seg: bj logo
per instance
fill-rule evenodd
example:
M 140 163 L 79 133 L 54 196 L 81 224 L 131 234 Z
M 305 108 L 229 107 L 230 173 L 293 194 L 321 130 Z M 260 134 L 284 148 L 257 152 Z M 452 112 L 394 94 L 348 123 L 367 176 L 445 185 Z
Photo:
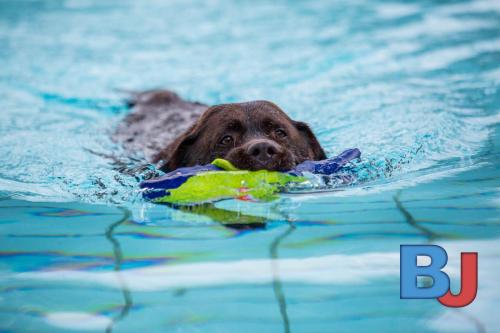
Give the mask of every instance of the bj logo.
M 477 293 L 478 279 L 478 256 L 477 252 L 461 252 L 461 286 L 460 293 L 455 295 L 451 293 L 449 276 L 441 270 L 447 265 L 448 257 L 446 252 L 442 247 L 435 245 L 400 245 L 400 298 L 405 299 L 424 299 L 437 298 L 440 303 L 449 307 L 463 307 L 471 303 L 475 298 Z M 419 286 L 416 279 L 424 276 L 432 278 L 433 282 L 431 286 Z M 417 265 L 417 256 L 425 256 L 431 258 L 431 263 L 426 266 L 421 266 Z

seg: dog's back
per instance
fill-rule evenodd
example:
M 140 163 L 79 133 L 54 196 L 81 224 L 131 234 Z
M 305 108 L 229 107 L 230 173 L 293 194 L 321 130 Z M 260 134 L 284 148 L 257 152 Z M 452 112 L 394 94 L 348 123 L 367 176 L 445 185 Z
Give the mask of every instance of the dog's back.
M 198 119 L 198 117 L 209 107 L 204 104 L 186 101 L 182 99 L 176 94 L 167 90 L 152 90 L 131 95 L 129 103 L 133 109 L 118 126 L 113 136 L 114 140 L 122 144 L 124 148 L 132 152 L 143 152 L 145 157 L 151 162 L 155 154 L 172 142 L 191 125 Z

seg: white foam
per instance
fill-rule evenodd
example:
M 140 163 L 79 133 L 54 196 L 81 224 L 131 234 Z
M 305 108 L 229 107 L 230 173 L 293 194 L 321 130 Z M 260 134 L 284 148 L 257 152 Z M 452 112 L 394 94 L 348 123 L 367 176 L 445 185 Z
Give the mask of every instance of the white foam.
M 53 312 L 47 314 L 45 318 L 46 322 L 51 325 L 57 327 L 65 329 L 74 330 L 87 330 L 91 331 L 104 329 L 111 324 L 111 319 L 102 315 L 98 315 L 82 312 Z

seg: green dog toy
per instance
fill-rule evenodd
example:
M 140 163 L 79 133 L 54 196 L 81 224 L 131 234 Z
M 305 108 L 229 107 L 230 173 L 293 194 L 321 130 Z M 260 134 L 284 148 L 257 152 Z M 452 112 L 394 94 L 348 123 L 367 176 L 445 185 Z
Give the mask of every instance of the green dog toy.
M 289 183 L 301 183 L 308 180 L 303 173 L 308 173 L 330 175 L 340 170 L 345 164 L 354 159 L 360 157 L 359 149 L 351 149 L 334 158 L 321 161 L 306 161 L 298 165 L 292 170 L 284 172 L 262 170 L 256 171 L 240 170 L 226 160 L 217 159 L 208 165 L 180 168 L 160 177 L 142 182 L 139 186 L 143 189 L 143 196 L 153 202 L 186 205 L 197 204 L 230 198 L 235 198 L 241 200 L 259 200 L 266 201 L 275 199 L 277 194 Z

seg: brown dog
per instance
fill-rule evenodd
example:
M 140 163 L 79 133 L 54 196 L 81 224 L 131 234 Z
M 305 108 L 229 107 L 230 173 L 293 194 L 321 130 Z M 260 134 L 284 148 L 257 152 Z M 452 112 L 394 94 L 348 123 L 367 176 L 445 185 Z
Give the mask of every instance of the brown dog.
M 151 91 L 139 94 L 131 103 L 135 110 L 119 126 L 114 137 L 130 150 L 142 150 L 148 159 L 159 164 L 162 171 L 171 171 L 181 167 L 208 164 L 216 158 L 224 158 L 240 169 L 251 170 L 265 170 L 285 171 L 306 160 L 318 160 L 325 159 L 326 155 L 315 136 L 307 124 L 291 120 L 277 105 L 267 101 L 258 101 L 219 105 L 208 107 L 202 104 L 184 101 L 170 91 Z

